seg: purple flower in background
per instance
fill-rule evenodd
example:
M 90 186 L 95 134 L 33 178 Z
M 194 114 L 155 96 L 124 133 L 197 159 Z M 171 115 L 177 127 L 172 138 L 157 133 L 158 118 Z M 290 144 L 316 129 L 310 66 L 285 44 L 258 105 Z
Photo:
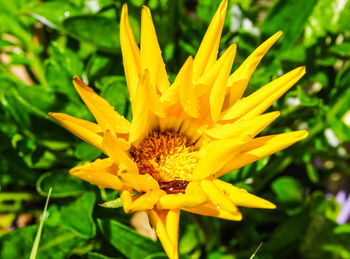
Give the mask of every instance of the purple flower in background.
M 342 190 L 338 192 L 336 196 L 336 201 L 340 204 L 341 208 L 341 210 L 336 220 L 338 224 L 342 224 L 346 223 L 350 216 L 350 195 L 348 195 L 346 191 Z

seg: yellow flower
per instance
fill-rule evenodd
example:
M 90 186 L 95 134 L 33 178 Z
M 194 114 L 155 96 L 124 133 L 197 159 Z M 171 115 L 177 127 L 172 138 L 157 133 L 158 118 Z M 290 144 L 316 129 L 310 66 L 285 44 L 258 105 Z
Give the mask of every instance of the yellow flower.
M 147 7 L 142 6 L 140 49 L 135 40 L 128 19 L 127 4 L 123 6 L 120 25 L 120 39 L 126 79 L 131 101 L 133 118 L 131 123 L 118 113 L 103 99 L 76 77 L 73 80 L 75 88 L 95 118 L 98 124 L 78 119 L 65 114 L 49 113 L 74 134 L 104 152 L 109 157 L 72 168 L 70 174 L 103 188 L 112 188 L 121 192 L 121 199 L 125 212 L 146 211 L 169 258 L 178 258 L 178 231 L 180 210 L 231 220 L 242 220 L 242 215 L 237 206 L 273 209 L 275 205 L 244 190 L 222 181 L 218 177 L 283 149 L 304 138 L 309 134 L 305 130 L 260 137 L 254 137 L 280 115 L 278 111 L 262 114 L 305 74 L 305 67 L 299 67 L 273 81 L 247 97 L 242 97 L 251 75 L 264 55 L 277 39 L 282 35 L 280 31 L 267 40 L 252 53 L 234 73 L 230 75 L 237 44 L 233 44 L 217 59 L 219 44 L 227 7 L 227 0 L 224 0 L 220 5 L 207 31 L 195 57 L 189 57 L 182 67 L 173 83 L 169 82 L 162 57 L 150 11 Z

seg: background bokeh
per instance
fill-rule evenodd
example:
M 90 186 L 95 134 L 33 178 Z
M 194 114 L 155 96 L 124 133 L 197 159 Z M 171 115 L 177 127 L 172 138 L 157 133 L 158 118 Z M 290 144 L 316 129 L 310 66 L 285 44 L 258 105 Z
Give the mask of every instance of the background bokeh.
M 71 81 L 74 75 L 78 75 L 112 104 L 122 114 L 131 119 L 129 103 L 124 76 L 119 39 L 119 24 L 122 2 L 110 0 L 67 0 L 63 1 L 15 0 L 0 0 L 0 258 L 29 258 L 49 187 L 53 188 L 37 258 L 166 258 L 160 245 L 134 231 L 130 226 L 131 215 L 126 215 L 121 208 L 107 209 L 97 205 L 118 197 L 117 191 L 101 190 L 68 175 L 69 168 L 101 156 L 101 152 L 75 137 L 46 115 L 50 111 L 67 113 L 76 117 L 93 120 L 75 91 Z M 311 132 L 307 139 L 283 151 L 226 175 L 225 180 L 244 188 L 277 204 L 277 210 L 242 209 L 244 217 L 242 222 L 233 222 L 183 213 L 181 217 L 179 250 L 182 258 L 207 258 L 214 259 L 249 258 L 262 241 L 263 245 L 254 258 L 350 258 L 350 226 L 348 218 L 350 211 L 350 165 L 349 160 L 350 144 L 350 4 L 347 0 L 230 0 L 221 43 L 222 51 L 235 41 L 239 45 L 233 70 L 264 40 L 279 30 L 285 32 L 280 40 L 273 46 L 255 72 L 246 93 L 252 92 L 273 79 L 298 66 L 306 65 L 307 74 L 286 95 L 273 105 L 272 110 L 281 110 L 281 116 L 262 134 L 271 134 L 306 128 Z M 208 0 L 178 0 L 130 0 L 128 4 L 131 25 L 138 42 L 140 29 L 140 6 L 147 4 L 151 10 L 168 72 L 172 81 L 187 56 L 194 54 L 220 1 Z

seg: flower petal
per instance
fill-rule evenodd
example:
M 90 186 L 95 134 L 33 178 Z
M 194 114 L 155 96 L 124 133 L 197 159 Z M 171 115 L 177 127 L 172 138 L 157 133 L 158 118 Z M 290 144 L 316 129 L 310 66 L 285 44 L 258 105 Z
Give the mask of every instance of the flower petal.
M 222 168 L 225 164 L 231 160 L 240 152 L 243 147 L 250 139 L 245 135 L 243 135 L 238 138 L 227 139 L 217 140 L 210 142 L 202 146 L 199 152 L 200 157 L 197 165 L 194 170 L 193 175 L 193 181 L 201 180 L 206 178 L 212 175 Z
M 196 207 L 190 208 L 180 208 L 183 210 L 193 213 L 206 216 L 210 216 L 225 219 L 227 220 L 238 221 L 242 220 L 242 215 L 240 211 L 239 211 L 232 213 L 218 207 L 210 202 L 208 202 L 204 204 Z
M 274 135 L 266 136 L 253 139 L 250 143 L 247 144 L 241 152 L 241 154 L 237 156 L 228 163 L 220 170 L 215 175 L 217 178 L 232 171 L 265 157 L 282 150 L 299 141 L 305 139 L 308 135 L 308 131 L 304 130 L 296 131 Z
M 279 38 L 282 34 L 282 31 L 279 31 L 272 36 L 264 42 L 251 54 L 249 56 L 240 66 L 230 77 L 228 83 L 228 87 L 231 87 L 230 94 L 230 106 L 237 100 L 241 98 L 252 75 L 258 65 L 263 57 L 270 48 Z
M 80 165 L 73 168 L 69 171 L 71 175 L 79 178 L 92 184 L 98 185 L 101 188 L 111 188 L 117 190 L 121 190 L 125 188 L 125 186 L 116 175 L 118 168 L 113 162 L 113 160 L 109 158 L 104 159 L 98 159 L 93 162 L 85 163 L 84 165 Z
M 139 192 L 146 192 L 159 190 L 160 188 L 158 183 L 151 175 L 147 174 L 137 174 L 122 172 L 121 171 L 118 175 L 123 183 L 127 186 L 134 189 Z
M 234 213 L 238 211 L 238 209 L 232 201 L 225 195 L 222 192 L 211 180 L 202 180 L 200 183 L 202 189 L 213 204 L 231 213 Z
M 168 78 L 158 41 L 156 33 L 152 19 L 151 13 L 148 7 L 142 5 L 141 18 L 141 38 L 140 42 L 141 56 L 141 67 L 142 71 L 149 70 L 150 74 L 150 81 L 152 86 L 154 86 L 162 93 L 168 88 L 170 84 Z
M 104 136 L 103 143 L 103 147 L 107 155 L 118 165 L 123 167 L 127 171 L 135 174 L 139 171 L 136 164 L 128 155 L 122 148 L 123 146 L 119 144 L 118 138 L 110 131 L 107 131 Z
M 95 118 L 102 130 L 105 131 L 109 129 L 114 131 L 116 133 L 128 133 L 130 128 L 130 122 L 128 121 L 122 116 L 117 112 L 114 109 L 107 101 L 95 93 L 93 89 L 84 84 L 76 75 L 73 79 L 73 83 L 76 89 L 80 96 Z
M 194 118 L 199 118 L 200 116 L 198 100 L 193 87 L 192 74 L 193 76 L 193 60 L 191 56 L 186 60 L 186 62 L 185 63 L 180 71 L 179 76 L 177 77 L 180 82 L 179 91 L 180 101 L 181 105 L 186 113 L 190 116 Z
M 247 119 L 251 118 L 262 113 L 276 101 L 280 97 L 296 83 L 305 73 L 305 67 L 298 67 L 264 86 L 257 91 L 247 97 L 237 101 L 237 102 L 225 111 L 224 110 L 222 120 L 232 120 L 241 117 Z
M 166 196 L 166 192 L 162 190 L 158 189 L 158 190 L 147 192 L 132 202 L 130 206 L 129 207 L 129 212 L 142 211 L 150 209 L 153 209 L 154 205 L 158 202 L 160 198 Z
M 121 18 L 120 25 L 120 41 L 122 52 L 123 62 L 124 66 L 125 76 L 127 83 L 129 93 L 131 100 L 134 96 L 135 92 L 141 73 L 140 56 L 140 51 L 135 40 L 133 33 L 130 26 L 128 15 L 128 11 L 127 4 L 124 4 L 122 8 Z
M 178 233 L 179 221 L 180 211 L 179 209 L 173 210 L 161 210 L 154 209 L 147 211 L 150 221 L 152 225 L 155 229 L 158 236 L 169 259 L 178 259 Z
M 249 193 L 245 189 L 236 187 L 231 184 L 225 182 L 218 179 L 214 179 L 213 182 L 222 192 L 226 194 L 233 203 L 238 206 L 248 207 L 252 208 L 256 208 L 275 209 L 276 207 L 274 204 L 266 200 Z
M 54 118 L 58 121 L 59 121 L 61 125 L 78 137 L 85 141 L 86 142 L 94 146 L 103 152 L 104 152 L 102 144 L 103 139 L 101 135 L 100 135 L 102 131 L 98 124 L 93 123 L 88 121 L 76 118 L 66 114 L 58 113 L 49 113 L 48 115 Z
M 220 40 L 221 35 L 225 19 L 227 6 L 227 0 L 223 0 L 220 5 L 207 30 L 194 59 L 194 63 L 193 74 L 194 81 L 197 81 L 206 71 L 212 67 L 215 62 L 217 58 L 218 51 Z
M 146 85 L 149 84 L 149 74 L 147 73 L 143 73 L 138 83 L 135 93 L 135 98 L 131 99 L 132 111 L 133 116 L 129 136 L 129 142 L 132 143 L 141 137 L 147 130 L 150 124 L 150 116 L 149 112 L 150 110 L 150 106 L 149 102 L 146 98 L 148 94 Z
M 222 108 L 224 101 L 226 93 L 226 87 L 228 78 L 230 74 L 236 51 L 236 45 L 234 44 L 229 47 L 229 49 L 225 52 L 226 56 L 226 57 L 222 65 L 215 81 L 213 85 L 212 89 L 210 93 L 210 97 L 209 101 L 211 117 L 214 123 L 218 121 Z
M 241 134 L 245 133 L 253 137 L 259 133 L 265 128 L 280 115 L 279 111 L 272 112 L 257 116 L 249 120 L 242 120 L 238 122 L 229 123 L 225 124 L 218 124 L 213 128 L 208 129 L 205 133 L 209 136 L 216 139 L 223 139 L 232 138 L 236 136 L 240 136 Z

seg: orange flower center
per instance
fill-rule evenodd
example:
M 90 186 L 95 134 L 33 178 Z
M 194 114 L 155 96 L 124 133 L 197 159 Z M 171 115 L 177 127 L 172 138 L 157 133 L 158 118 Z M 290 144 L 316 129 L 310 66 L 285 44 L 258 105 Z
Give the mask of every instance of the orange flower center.
M 140 143 L 139 147 L 131 150 L 131 154 L 137 164 L 140 174 L 150 174 L 153 178 L 159 182 L 161 189 L 165 190 L 168 193 L 173 193 L 184 192 L 188 184 L 192 179 L 193 170 L 198 161 L 197 156 L 197 152 L 186 136 L 172 131 L 158 132 L 160 131 L 154 131 Z

